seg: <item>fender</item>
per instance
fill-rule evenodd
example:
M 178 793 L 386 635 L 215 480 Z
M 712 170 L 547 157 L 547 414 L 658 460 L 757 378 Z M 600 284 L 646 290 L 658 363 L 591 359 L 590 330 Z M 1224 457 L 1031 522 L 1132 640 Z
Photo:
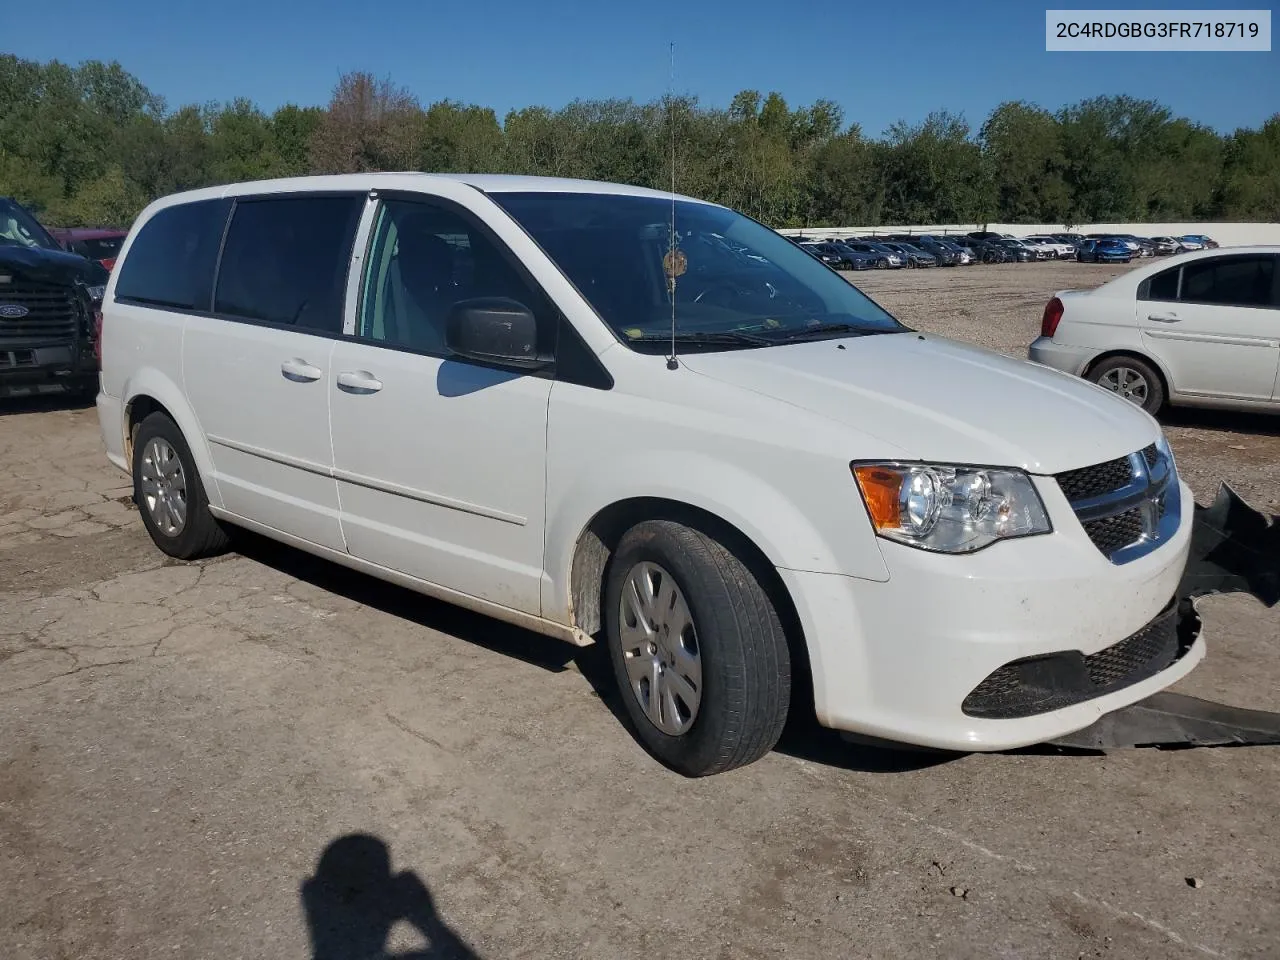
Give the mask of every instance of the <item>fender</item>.
M 633 498 L 661 498 L 700 508 L 739 529 L 777 568 L 838 573 L 884 582 L 890 577 L 852 478 L 845 499 L 848 510 L 828 518 L 821 529 L 798 505 L 761 475 L 708 456 L 681 451 L 648 450 L 631 456 L 603 458 L 588 471 L 576 472 L 568 486 L 558 490 L 549 485 L 542 609 L 545 619 L 569 624 L 572 566 L 577 545 L 593 518 L 608 506 Z M 683 466 L 675 483 L 667 465 L 678 460 Z
M 127 433 L 129 418 L 128 412 L 134 400 L 141 396 L 149 396 L 166 408 L 183 434 L 190 450 L 211 505 L 220 508 L 224 505 L 216 483 L 211 452 L 197 418 L 183 392 L 170 377 L 156 368 L 148 366 L 134 371 L 124 385 L 122 392 L 125 405 L 124 425 Z M 131 450 L 131 442 L 126 435 L 126 450 Z

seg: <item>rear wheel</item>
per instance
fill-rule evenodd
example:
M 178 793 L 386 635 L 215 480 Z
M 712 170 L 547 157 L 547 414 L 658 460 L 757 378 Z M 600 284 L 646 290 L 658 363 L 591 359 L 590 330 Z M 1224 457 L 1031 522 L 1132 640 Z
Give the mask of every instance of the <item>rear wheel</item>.
M 180 430 L 167 414 L 156 412 L 147 416 L 138 427 L 133 442 L 133 461 L 134 497 L 145 526 L 153 541 L 163 552 L 175 558 L 191 560 L 224 552 L 230 543 L 229 535 L 209 511 L 207 498 L 188 446 Z
M 1154 416 L 1164 406 L 1164 390 L 1159 375 L 1150 364 L 1135 357 L 1117 356 L 1104 359 L 1089 371 L 1087 379 L 1133 403 Z
M 721 542 L 695 529 L 671 521 L 656 520 L 639 523 L 623 536 L 611 561 L 605 587 L 606 636 L 614 673 L 629 717 L 641 742 L 660 762 L 690 778 L 719 773 L 752 763 L 773 749 L 785 726 L 790 702 L 791 664 L 784 629 L 769 596 L 749 568 Z

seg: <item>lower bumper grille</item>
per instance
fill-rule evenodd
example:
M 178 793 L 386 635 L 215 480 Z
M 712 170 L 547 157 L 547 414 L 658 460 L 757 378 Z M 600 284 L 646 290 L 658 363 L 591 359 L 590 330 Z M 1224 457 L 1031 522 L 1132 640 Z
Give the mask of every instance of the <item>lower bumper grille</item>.
M 1090 655 L 1075 651 L 1064 651 L 1020 659 L 1001 666 L 985 678 L 963 701 L 962 710 L 966 715 L 988 719 L 1011 719 L 1028 717 L 1060 709 L 1115 692 L 1154 676 L 1180 659 L 1190 647 L 1190 638 L 1184 640 L 1179 629 L 1182 619 L 1176 599 L 1142 629 L 1116 644 Z

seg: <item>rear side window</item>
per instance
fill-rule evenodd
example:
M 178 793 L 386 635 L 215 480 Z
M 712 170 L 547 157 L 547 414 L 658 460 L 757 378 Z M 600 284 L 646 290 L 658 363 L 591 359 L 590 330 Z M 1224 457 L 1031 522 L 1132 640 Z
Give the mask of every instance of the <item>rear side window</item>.
M 1178 283 L 1181 267 L 1175 267 L 1157 274 L 1148 281 L 1145 292 L 1141 298 L 1146 300 L 1161 301 L 1176 301 L 1178 293 Z
M 294 326 L 332 334 L 340 333 L 348 265 L 363 200 L 361 196 L 305 196 L 237 201 L 219 267 L 214 309 L 216 313 L 274 325 Z
M 1273 305 L 1272 293 L 1275 269 L 1275 258 L 1270 256 L 1240 256 L 1202 260 L 1184 265 L 1180 300 L 1187 302 L 1239 306 L 1263 307 Z
M 115 299 L 173 308 L 207 310 L 212 292 L 213 272 L 230 202 L 221 198 L 172 206 L 160 210 L 141 227 L 120 267 L 115 289 Z

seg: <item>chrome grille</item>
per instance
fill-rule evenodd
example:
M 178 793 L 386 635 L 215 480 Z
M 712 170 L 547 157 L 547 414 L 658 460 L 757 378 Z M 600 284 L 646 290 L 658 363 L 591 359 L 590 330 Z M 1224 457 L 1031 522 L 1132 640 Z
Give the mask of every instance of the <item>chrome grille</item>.
M 1122 457 L 1104 463 L 1068 471 L 1058 475 L 1057 479 L 1064 493 L 1069 501 L 1075 501 L 1110 493 L 1121 488 L 1132 480 L 1132 469 L 1129 457 Z
M 1142 512 L 1140 508 L 1135 508 L 1121 514 L 1096 520 L 1085 522 L 1084 527 L 1091 540 L 1104 554 L 1109 556 L 1116 551 L 1138 540 L 1142 534 Z
M 1063 472 L 1055 477 L 1087 535 L 1100 552 L 1116 565 L 1129 562 L 1153 550 L 1177 531 L 1181 517 L 1180 490 L 1172 459 L 1156 443 L 1128 456 L 1086 467 Z
M 76 335 L 78 323 L 78 311 L 72 288 L 62 285 L 14 279 L 8 283 L 0 284 L 0 308 L 9 305 L 25 308 L 28 312 L 22 317 L 7 317 L 0 310 L 0 338 L 66 338 Z

